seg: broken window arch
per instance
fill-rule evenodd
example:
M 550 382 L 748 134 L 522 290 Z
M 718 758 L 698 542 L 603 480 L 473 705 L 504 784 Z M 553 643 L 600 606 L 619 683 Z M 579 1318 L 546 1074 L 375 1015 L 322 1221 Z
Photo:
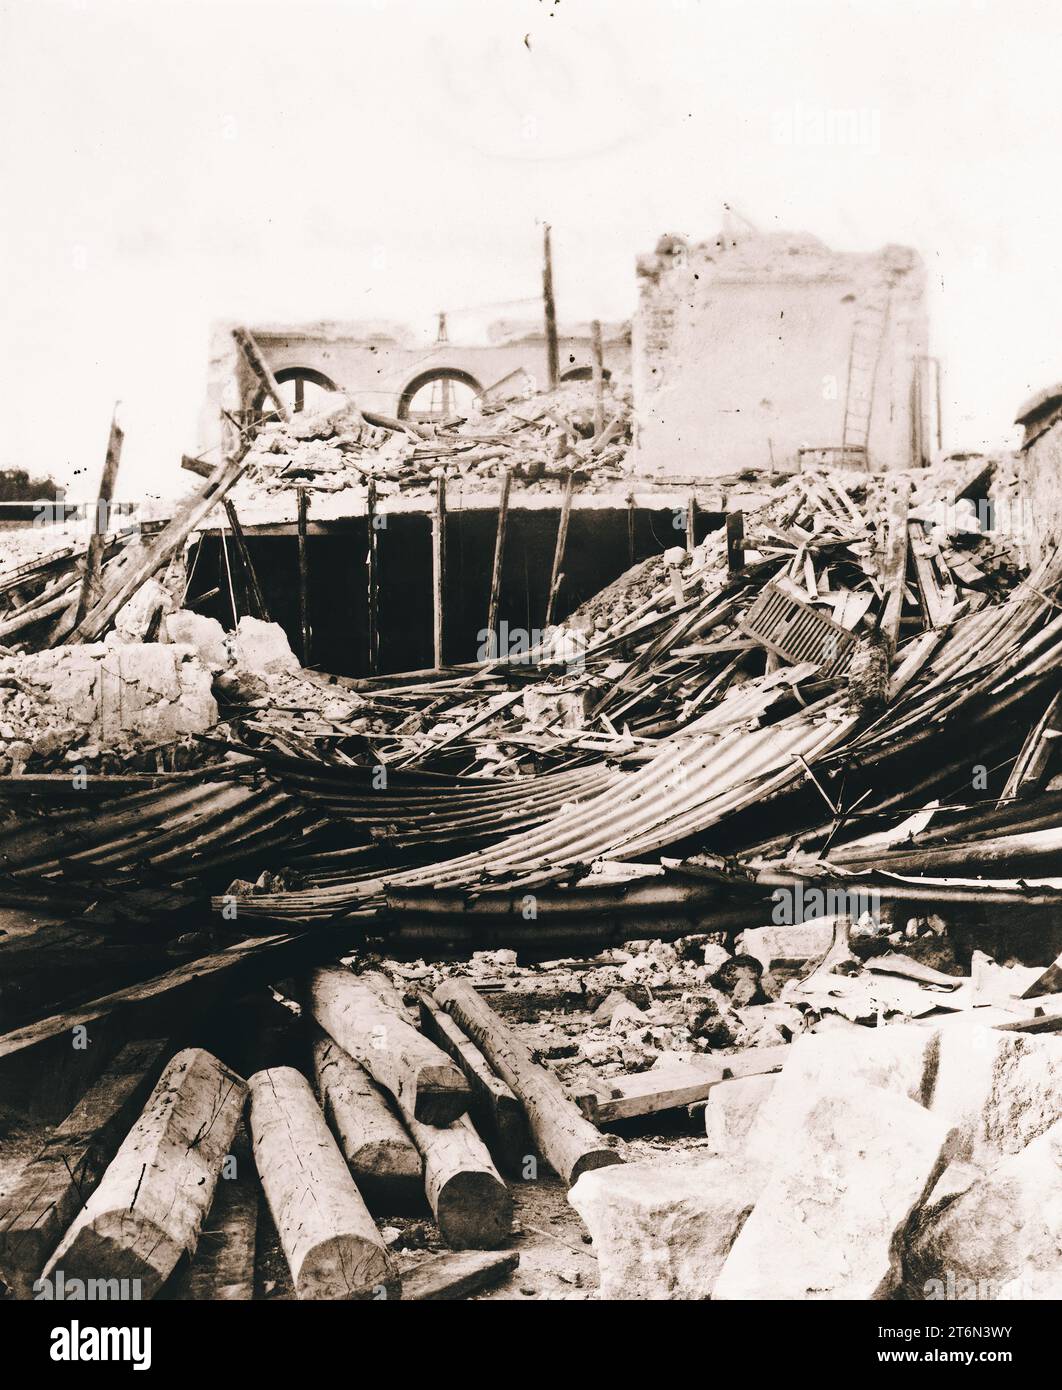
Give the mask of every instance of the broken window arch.
M 292 413 L 316 409 L 323 401 L 323 397 L 338 390 L 336 384 L 325 374 L 312 368 L 296 366 L 275 370 L 274 375 L 282 396 Z M 255 419 L 260 423 L 276 417 L 275 412 L 268 409 L 264 390 L 259 390 L 253 398 L 252 409 Z
M 470 373 L 459 368 L 437 367 L 415 376 L 404 389 L 398 403 L 398 418 L 421 422 L 439 421 L 456 414 L 467 414 L 473 397 L 481 392 L 482 386 Z

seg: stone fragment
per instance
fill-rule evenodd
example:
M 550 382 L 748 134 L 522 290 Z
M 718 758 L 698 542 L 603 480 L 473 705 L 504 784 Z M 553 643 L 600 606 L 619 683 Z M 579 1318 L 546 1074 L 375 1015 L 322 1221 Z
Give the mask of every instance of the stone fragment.
M 819 1089 L 798 1130 L 789 1133 L 750 1217 L 744 1224 L 715 1283 L 713 1298 L 732 1300 L 888 1299 L 901 1281 L 897 1241 L 948 1161 L 949 1126 L 914 1101 L 847 1077 L 842 1083 Z
M 1018 1152 L 1062 1118 L 1062 1038 L 1049 1034 L 1037 1036 L 975 1026 L 940 1029 L 939 1057 L 930 1108 L 959 1131 L 959 1147 L 954 1157 L 988 1170 L 999 1158 Z
M 1040 1298 L 1046 1281 L 1057 1291 L 1062 1282 L 1062 1120 L 1017 1152 L 1010 1155 L 921 1225 L 908 1255 L 908 1291 L 912 1297 L 946 1297 L 949 1277 L 959 1284 L 975 1284 L 978 1298 Z
M 710 1298 L 717 1275 L 754 1202 L 764 1175 L 715 1157 L 685 1155 L 660 1162 L 626 1164 L 582 1174 L 567 1196 L 592 1235 L 598 1262 L 601 1298 L 607 1300 L 696 1300 Z
M 923 1105 L 928 1098 L 938 1049 L 938 1037 L 931 1029 L 902 1025 L 891 1025 L 850 1034 L 801 1035 L 790 1046 L 786 1064 L 765 1104 L 756 1116 L 748 1132 L 747 1151 L 752 1160 L 769 1164 L 801 1130 L 818 1092 L 835 1078 L 843 1077 L 847 1084 L 881 1088 Z
M 713 1088 L 708 1097 L 704 1110 L 705 1128 L 711 1152 L 724 1156 L 737 1156 L 743 1151 L 745 1139 L 762 1106 L 770 1095 L 778 1078 L 777 1072 L 723 1081 Z

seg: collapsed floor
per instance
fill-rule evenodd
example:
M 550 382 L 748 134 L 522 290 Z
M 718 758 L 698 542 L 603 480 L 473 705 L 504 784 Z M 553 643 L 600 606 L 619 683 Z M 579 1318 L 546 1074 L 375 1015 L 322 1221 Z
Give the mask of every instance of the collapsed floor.
M 95 589 L 83 588 L 84 555 L 37 556 L 6 574 L 0 690 L 4 987 L 0 994 L 0 1271 L 13 1296 L 28 1296 L 38 1276 L 140 1278 L 151 1295 L 185 1297 L 491 1297 L 926 1297 L 948 1273 L 997 1297 L 1048 1297 L 1058 1282 L 1058 1146 L 1062 1139 L 1062 936 L 1062 772 L 1057 763 L 1062 561 L 1033 565 L 1016 539 L 979 523 L 974 499 L 1006 512 L 1017 483 L 1005 460 L 881 476 L 826 469 L 759 481 L 738 525 L 641 564 L 528 646 L 471 665 L 356 681 L 303 669 L 278 626 L 246 612 L 231 629 L 187 607 L 186 545 L 234 483 L 287 438 L 280 424 L 228 462 L 159 529 L 103 547 Z M 398 490 L 423 485 L 425 439 L 346 416 L 323 468 L 378 459 Z M 1004 1213 L 1013 1201 L 1049 1212 L 1015 1231 Z M 180 1140 L 205 1125 L 213 1137 L 191 1160 Z M 94 1045 L 70 1057 L 70 1029 L 84 1028 Z M 137 1182 L 147 1151 L 159 1156 L 146 1192 Z M 37 1083 L 45 1058 L 59 1079 L 45 1096 Z M 491 440 L 431 445 L 475 454 Z M 294 446 L 279 467 L 311 467 Z M 557 436 L 600 438 L 586 422 Z

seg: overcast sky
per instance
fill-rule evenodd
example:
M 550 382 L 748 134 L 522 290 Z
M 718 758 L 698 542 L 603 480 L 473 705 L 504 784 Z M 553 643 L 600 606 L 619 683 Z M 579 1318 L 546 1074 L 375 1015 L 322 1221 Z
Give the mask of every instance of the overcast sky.
M 867 250 L 892 240 L 917 246 L 930 269 L 933 346 L 945 363 L 945 445 L 976 448 L 1014 438 L 1010 422 L 1023 397 L 1062 376 L 1062 197 L 1058 190 L 1062 55 L 1062 10 L 1048 0 L 933 0 L 854 3 L 824 0 L 501 0 L 0 0 L 0 257 L 4 316 L 0 360 L 5 402 L 0 463 L 96 483 L 115 399 L 126 431 L 121 495 L 185 491 L 179 455 L 194 446 L 211 319 L 383 318 L 429 326 L 437 310 L 449 310 L 451 338 L 474 330 L 479 305 L 525 316 L 540 285 L 541 221 L 552 221 L 559 316 L 623 318 L 635 307 L 634 257 L 667 229 L 701 240 L 716 232 L 726 202 L 763 229 L 807 230 L 838 249 Z M 818 117 L 857 112 L 856 143 L 820 140 Z

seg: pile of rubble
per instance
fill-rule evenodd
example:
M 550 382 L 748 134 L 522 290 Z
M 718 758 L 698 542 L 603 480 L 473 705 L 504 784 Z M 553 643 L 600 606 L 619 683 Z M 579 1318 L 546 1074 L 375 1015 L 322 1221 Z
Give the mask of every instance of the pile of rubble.
M 631 429 L 630 391 L 610 381 L 604 388 L 602 408 L 597 406 L 591 384 L 573 380 L 547 393 L 532 393 L 516 385 L 511 394 L 501 390 L 478 397 L 474 414 L 434 423 L 395 419 L 359 409 L 353 400 L 339 393 L 315 412 L 302 412 L 288 420 L 268 419 L 258 431 L 247 458 L 247 477 L 236 489 L 236 498 L 288 492 L 297 485 L 321 492 L 339 492 L 374 481 L 380 498 L 394 492 L 425 491 L 438 476 L 468 483 L 493 479 L 508 471 L 527 490 L 554 488 L 575 469 L 583 487 L 608 486 L 628 475 L 626 461 Z

